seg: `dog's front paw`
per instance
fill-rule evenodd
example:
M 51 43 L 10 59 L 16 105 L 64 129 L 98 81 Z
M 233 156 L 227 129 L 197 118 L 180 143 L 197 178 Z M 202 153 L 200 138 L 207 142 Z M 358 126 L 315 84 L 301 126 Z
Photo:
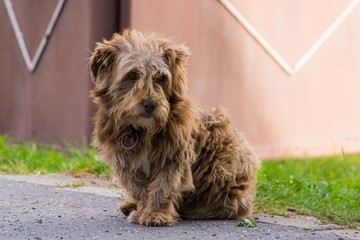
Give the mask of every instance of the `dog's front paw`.
M 142 212 L 138 210 L 133 210 L 130 214 L 127 219 L 128 219 L 129 222 L 135 224 L 139 224 L 140 222 L 140 218 L 142 214 Z
M 175 217 L 174 217 L 169 214 L 158 212 L 154 212 L 147 214 L 143 214 L 140 218 L 140 224 L 142 224 L 148 226 L 159 227 L 166 226 L 170 226 L 174 225 L 177 221 Z
M 129 216 L 132 211 L 137 210 L 137 204 L 134 202 L 126 200 L 126 201 L 119 206 L 119 209 L 125 216 Z

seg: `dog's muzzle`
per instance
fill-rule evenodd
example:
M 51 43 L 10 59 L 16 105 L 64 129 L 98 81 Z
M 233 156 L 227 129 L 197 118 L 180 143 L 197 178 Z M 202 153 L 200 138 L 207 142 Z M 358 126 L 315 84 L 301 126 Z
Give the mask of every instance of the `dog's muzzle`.
M 150 118 L 155 110 L 157 106 L 157 104 L 154 100 L 148 99 L 146 101 L 145 99 L 142 103 L 143 112 L 142 116 L 146 118 Z

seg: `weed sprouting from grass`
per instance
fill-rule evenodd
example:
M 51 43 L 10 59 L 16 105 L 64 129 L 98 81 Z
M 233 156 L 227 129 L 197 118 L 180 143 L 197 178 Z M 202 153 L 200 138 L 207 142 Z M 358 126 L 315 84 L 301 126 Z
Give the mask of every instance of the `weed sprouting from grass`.
M 257 226 L 256 222 L 252 219 L 243 219 L 235 226 L 240 227 L 255 228 Z

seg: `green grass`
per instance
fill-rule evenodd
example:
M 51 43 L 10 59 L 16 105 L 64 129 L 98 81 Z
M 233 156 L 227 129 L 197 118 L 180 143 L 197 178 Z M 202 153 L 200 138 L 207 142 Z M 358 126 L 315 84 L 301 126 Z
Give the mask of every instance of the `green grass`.
M 324 221 L 355 228 L 360 226 L 360 155 L 346 155 L 323 158 L 295 160 L 269 161 L 264 163 L 258 175 L 258 179 L 256 205 L 256 212 L 265 212 L 274 214 L 287 215 L 287 208 L 295 209 L 299 214 L 312 215 Z
M 277 161 L 264 161 L 258 176 L 257 195 L 255 212 L 286 215 L 295 210 L 298 214 L 313 215 L 324 221 L 355 228 L 360 226 L 360 155 L 350 155 L 348 156 L 338 156 L 315 159 L 287 160 Z M 73 174 L 88 173 L 98 176 L 110 176 L 110 170 L 99 159 L 94 149 L 79 150 L 71 147 L 59 150 L 54 147 L 39 147 L 36 143 L 12 144 L 5 136 L 0 136 L 0 172 L 15 174 L 32 174 L 65 173 Z
M 36 144 L 32 142 L 21 144 L 10 144 L 6 136 L 0 136 L 0 172 L 14 174 L 38 174 L 61 173 L 67 173 L 71 174 L 80 173 L 89 173 L 98 176 L 110 176 L 110 169 L 101 162 L 96 154 L 94 149 L 88 148 L 89 149 L 80 150 L 70 147 L 60 150 L 57 149 L 53 146 L 40 147 Z
M 78 182 L 63 184 L 56 185 L 58 186 L 56 187 L 63 188 L 75 188 L 82 187 L 86 185 L 84 182 L 80 181 Z

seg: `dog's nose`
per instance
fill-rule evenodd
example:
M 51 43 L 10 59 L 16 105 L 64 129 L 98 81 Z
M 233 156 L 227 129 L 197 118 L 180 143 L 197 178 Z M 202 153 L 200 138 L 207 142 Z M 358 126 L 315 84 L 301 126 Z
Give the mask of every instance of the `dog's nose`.
M 145 100 L 143 103 L 143 105 L 144 111 L 147 113 L 145 114 L 149 114 L 153 113 L 156 108 L 156 102 L 152 100 L 148 99 L 149 100 Z

